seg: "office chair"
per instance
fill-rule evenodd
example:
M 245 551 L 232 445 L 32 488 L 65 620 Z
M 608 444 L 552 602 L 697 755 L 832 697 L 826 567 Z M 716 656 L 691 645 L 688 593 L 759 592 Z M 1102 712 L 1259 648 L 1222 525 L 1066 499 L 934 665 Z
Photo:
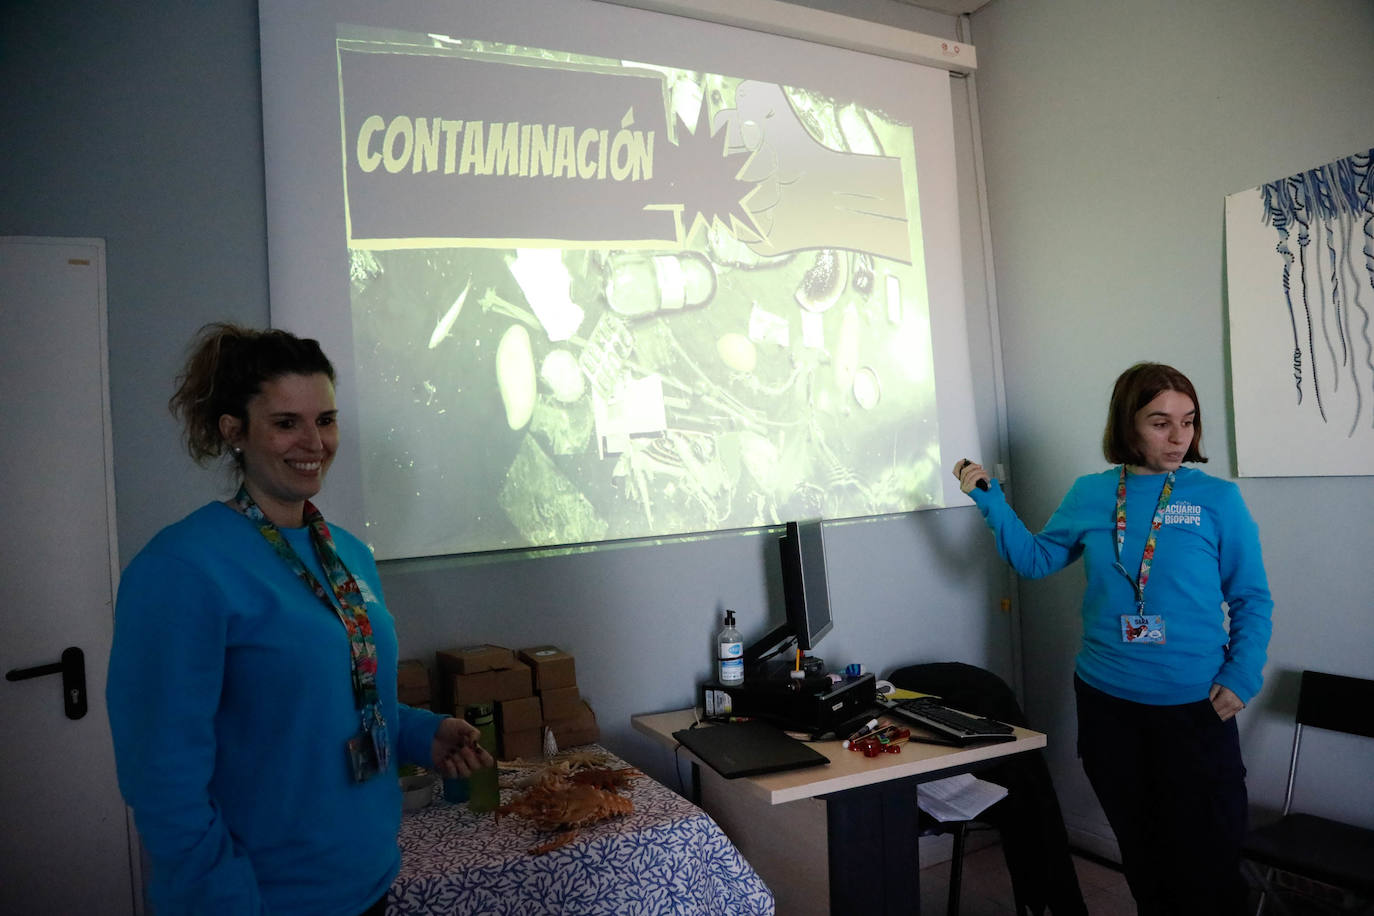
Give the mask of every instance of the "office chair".
M 1261 887 L 1256 913 L 1261 915 L 1268 899 L 1273 898 L 1286 913 L 1290 910 L 1274 886 L 1276 872 L 1284 872 L 1350 892 L 1364 899 L 1364 908 L 1358 912 L 1374 913 L 1374 830 L 1291 810 L 1299 755 L 1304 726 L 1374 738 L 1374 680 L 1304 670 L 1301 674 L 1295 729 L 1282 814 L 1276 822 L 1250 830 L 1241 851 L 1248 870 Z
M 964 845 L 968 831 L 986 825 L 998 830 L 1011 879 L 1017 915 L 1045 913 L 1047 908 L 1057 916 L 1088 916 L 1072 860 L 1058 799 L 1042 752 L 1021 753 L 979 772 L 979 776 L 1008 788 L 1008 796 L 986 810 L 973 822 L 939 822 L 921 812 L 919 824 L 922 835 L 951 833 L 954 841 L 947 908 L 950 916 L 959 912 Z M 976 666 L 955 662 L 910 665 L 894 670 L 886 677 L 895 687 L 938 696 L 950 707 L 1023 727 L 1028 723 L 1012 689 L 997 675 Z
M 992 829 L 990 825 L 977 820 L 946 822 L 939 821 L 922 811 L 919 815 L 919 836 L 951 835 L 952 849 L 948 882 L 947 916 L 958 916 L 960 909 L 962 874 L 962 862 L 969 830 Z M 1013 892 L 1017 916 L 1022 916 L 1025 911 L 1013 885 Z

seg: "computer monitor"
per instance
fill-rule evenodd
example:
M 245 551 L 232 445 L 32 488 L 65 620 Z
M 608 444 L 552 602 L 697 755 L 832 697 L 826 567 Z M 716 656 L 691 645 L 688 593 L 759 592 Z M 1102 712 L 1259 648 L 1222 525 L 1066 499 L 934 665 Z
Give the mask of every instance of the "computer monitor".
M 781 564 L 786 621 L 744 651 L 746 670 L 757 668 L 769 660 L 779 656 L 794 645 L 805 652 L 811 650 L 833 627 L 826 571 L 823 529 L 820 520 L 787 522 L 784 535 L 778 541 Z
M 785 534 L 779 541 L 783 575 L 782 579 L 787 619 L 800 649 L 810 651 L 833 627 L 827 579 L 823 530 L 821 521 L 787 522 Z

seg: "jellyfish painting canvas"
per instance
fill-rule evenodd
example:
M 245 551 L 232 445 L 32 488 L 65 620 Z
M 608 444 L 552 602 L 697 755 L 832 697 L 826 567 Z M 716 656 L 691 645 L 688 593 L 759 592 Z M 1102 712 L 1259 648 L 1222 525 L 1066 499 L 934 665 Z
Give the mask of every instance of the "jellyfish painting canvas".
M 1231 195 L 1226 200 L 1227 305 L 1238 473 L 1242 476 L 1333 476 L 1374 474 L 1374 148 Z

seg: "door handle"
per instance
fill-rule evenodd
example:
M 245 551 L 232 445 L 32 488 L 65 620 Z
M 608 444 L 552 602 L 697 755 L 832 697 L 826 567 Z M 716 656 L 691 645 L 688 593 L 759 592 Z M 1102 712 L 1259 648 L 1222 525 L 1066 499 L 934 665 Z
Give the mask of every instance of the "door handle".
M 63 651 L 59 662 L 22 669 L 12 669 L 5 674 L 7 681 L 17 681 L 61 673 L 63 682 L 63 702 L 66 715 L 71 719 L 80 719 L 87 713 L 87 693 L 83 651 L 76 647 L 69 647 Z

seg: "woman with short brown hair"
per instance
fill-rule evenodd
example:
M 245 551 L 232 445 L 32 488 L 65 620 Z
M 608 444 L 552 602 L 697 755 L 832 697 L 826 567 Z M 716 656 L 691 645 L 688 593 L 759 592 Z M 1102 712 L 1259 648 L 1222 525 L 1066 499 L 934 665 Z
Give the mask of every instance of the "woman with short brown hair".
M 1240 870 L 1240 846 L 1246 830 L 1247 798 L 1235 716 L 1259 690 L 1271 628 L 1272 603 L 1262 560 L 1258 531 L 1235 484 L 1183 465 L 1203 461 L 1201 411 L 1193 384 L 1177 369 L 1158 363 L 1140 363 L 1123 372 L 1114 385 L 1103 440 L 1104 458 L 1118 467 L 1079 478 L 1042 531 L 1032 535 L 1010 507 L 1000 486 L 976 463 L 961 460 L 953 470 L 994 533 L 999 551 L 1021 576 L 1038 579 L 1083 558 L 1087 583 L 1082 604 L 1083 636 L 1075 667 L 1079 756 L 1120 846 L 1125 873 L 1141 914 L 1240 914 L 1249 894 Z

